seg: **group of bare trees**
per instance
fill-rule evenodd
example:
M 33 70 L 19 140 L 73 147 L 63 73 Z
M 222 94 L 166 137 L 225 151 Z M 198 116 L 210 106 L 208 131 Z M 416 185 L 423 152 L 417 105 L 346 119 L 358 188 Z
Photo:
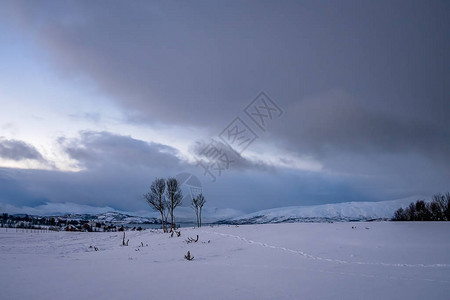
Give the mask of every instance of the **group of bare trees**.
M 400 208 L 395 212 L 393 220 L 396 221 L 450 221 L 450 192 L 445 194 L 438 194 L 434 195 L 431 202 L 426 202 L 423 200 L 419 200 L 410 204 L 406 209 Z
M 144 195 L 144 197 L 148 203 L 152 208 L 160 213 L 161 217 L 162 228 L 166 233 L 167 229 L 167 224 L 168 218 L 170 215 L 170 228 L 173 229 L 175 228 L 174 215 L 174 211 L 177 206 L 181 204 L 182 198 L 182 193 L 178 182 L 176 178 L 171 177 L 166 180 L 161 178 L 156 178 L 152 183 L 150 187 L 150 192 Z
M 197 222 L 197 226 L 200 227 L 201 227 L 202 223 L 202 209 L 206 201 L 205 198 L 201 192 L 197 197 L 192 199 L 191 206 L 194 210 L 196 215 Z
M 176 227 L 174 216 L 174 209 L 181 204 L 183 197 L 179 182 L 176 178 L 170 177 L 166 180 L 162 178 L 157 178 L 151 183 L 150 190 L 144 197 L 148 203 L 154 210 L 159 212 L 161 216 L 162 229 L 167 232 L 168 217 L 170 216 L 170 230 L 175 229 Z M 203 194 L 199 194 L 196 198 L 192 199 L 191 205 L 196 214 L 198 227 L 201 227 L 201 215 L 203 206 L 206 202 Z

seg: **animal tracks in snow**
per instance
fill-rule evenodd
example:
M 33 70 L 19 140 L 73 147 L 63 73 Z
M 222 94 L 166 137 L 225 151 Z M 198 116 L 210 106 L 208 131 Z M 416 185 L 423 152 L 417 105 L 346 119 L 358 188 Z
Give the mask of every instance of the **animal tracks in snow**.
M 351 261 L 336 259 L 326 258 L 318 256 L 315 256 L 300 250 L 295 250 L 284 247 L 275 246 L 260 242 L 251 240 L 240 236 L 228 234 L 207 231 L 203 231 L 204 233 L 208 233 L 236 239 L 244 242 L 250 244 L 254 244 L 262 247 L 279 250 L 303 256 L 303 257 L 314 260 L 321 261 L 343 264 L 366 265 L 382 266 L 391 267 L 396 267 L 433 268 L 449 268 L 450 264 L 416 264 L 394 263 L 372 262 L 367 262 Z

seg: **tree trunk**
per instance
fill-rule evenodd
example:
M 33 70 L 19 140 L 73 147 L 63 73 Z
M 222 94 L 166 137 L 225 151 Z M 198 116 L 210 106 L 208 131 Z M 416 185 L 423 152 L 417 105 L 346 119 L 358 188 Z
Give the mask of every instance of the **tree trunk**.
M 165 232 L 164 216 L 163 211 L 160 211 L 161 215 L 161 220 L 163 232 Z
M 163 232 L 167 232 L 168 230 L 167 226 L 168 222 L 168 214 L 167 212 L 164 216 L 165 231 Z
M 196 215 L 196 221 L 198 227 L 198 211 L 197 207 L 194 206 L 194 210 Z

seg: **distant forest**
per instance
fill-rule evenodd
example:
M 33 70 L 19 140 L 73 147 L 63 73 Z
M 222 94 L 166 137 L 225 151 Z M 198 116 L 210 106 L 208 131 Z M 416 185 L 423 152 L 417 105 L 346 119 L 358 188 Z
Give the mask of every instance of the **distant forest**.
M 435 194 L 431 202 L 425 202 L 424 200 L 420 200 L 411 203 L 406 209 L 400 208 L 395 212 L 393 220 L 396 221 L 450 221 L 450 192 L 445 194 Z

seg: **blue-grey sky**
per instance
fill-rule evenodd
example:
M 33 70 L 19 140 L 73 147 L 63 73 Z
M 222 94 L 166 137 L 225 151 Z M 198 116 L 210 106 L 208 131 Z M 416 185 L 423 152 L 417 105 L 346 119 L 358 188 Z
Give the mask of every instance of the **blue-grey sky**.
M 446 1 L 143 1 L 1 1 L 0 10 L 0 209 L 14 211 L 46 207 L 73 210 L 77 207 L 101 207 L 134 212 L 148 210 L 142 196 L 154 178 L 172 176 L 182 172 L 189 172 L 200 178 L 209 207 L 230 208 L 247 212 L 281 206 L 322 204 L 349 201 L 378 201 L 450 191 L 450 4 Z M 212 182 L 194 160 L 214 137 L 217 141 L 221 132 L 238 116 L 258 137 Z M 282 111 L 267 120 L 263 131 L 245 114 L 244 109 L 263 90 Z

